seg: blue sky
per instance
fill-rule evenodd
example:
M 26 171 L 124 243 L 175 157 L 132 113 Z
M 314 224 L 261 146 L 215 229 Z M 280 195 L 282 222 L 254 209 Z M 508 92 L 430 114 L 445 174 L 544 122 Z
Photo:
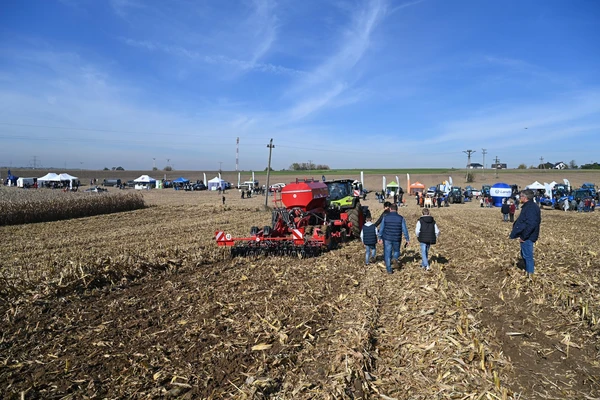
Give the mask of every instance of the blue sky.
M 267 166 L 269 138 L 274 140 L 272 164 L 275 169 L 287 168 L 293 162 L 311 162 L 337 168 L 388 168 L 465 167 L 467 149 L 476 150 L 471 161 L 482 163 L 482 148 L 487 149 L 486 165 L 496 156 L 510 167 L 524 164 L 575 160 L 579 165 L 600 160 L 600 2 L 592 0 L 496 1 L 477 0 L 349 1 L 245 0 L 204 1 L 182 0 L 4 0 L 0 17 L 0 165 L 29 166 L 35 158 L 43 166 L 95 169 L 122 165 L 125 169 L 163 168 L 168 162 L 177 170 L 235 170 L 237 136 L 239 140 L 239 170 L 262 170 Z

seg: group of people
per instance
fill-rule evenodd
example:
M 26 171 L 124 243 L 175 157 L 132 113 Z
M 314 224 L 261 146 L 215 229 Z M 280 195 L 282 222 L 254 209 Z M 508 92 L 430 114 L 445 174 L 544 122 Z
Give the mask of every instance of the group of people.
M 443 196 L 440 192 L 435 195 L 428 195 L 420 192 L 416 192 L 416 201 L 419 206 L 427 208 L 434 208 L 437 206 L 439 209 L 443 206 L 448 207 L 448 196 Z
M 398 214 L 398 207 L 395 203 L 385 202 L 383 212 L 374 224 L 369 216 L 361 231 L 361 239 L 365 247 L 365 266 L 375 261 L 377 243 L 384 245 L 384 260 L 387 273 L 393 274 L 392 261 L 399 267 L 400 252 L 402 237 L 406 238 L 404 247 L 409 246 L 410 240 L 405 218 Z M 528 277 L 530 278 L 534 272 L 534 243 L 538 240 L 541 221 L 541 214 L 540 209 L 534 201 L 534 191 L 527 189 L 520 192 L 519 197 L 521 208 L 518 218 L 514 221 L 514 215 L 517 208 L 515 200 L 511 199 L 504 204 L 501 209 L 504 221 L 514 222 L 509 238 L 519 240 L 521 257 Z M 422 215 L 416 223 L 415 234 L 420 245 L 421 255 L 421 266 L 425 271 L 430 271 L 429 258 L 430 245 L 436 244 L 440 231 L 428 208 L 422 208 Z
M 591 212 L 595 211 L 596 201 L 591 196 L 587 198 L 573 199 L 570 203 L 568 199 L 563 200 L 562 208 L 565 212 L 570 210 L 580 212 Z
M 402 238 L 405 237 L 405 247 L 409 245 L 410 239 L 405 219 L 398 212 L 398 207 L 396 203 L 384 202 L 384 211 L 374 224 L 369 216 L 361 232 L 361 239 L 365 247 L 365 265 L 369 265 L 373 261 L 375 261 L 377 244 L 383 244 L 384 248 L 384 258 L 387 274 L 393 274 L 392 261 L 399 267 L 400 253 Z M 417 238 L 420 244 L 422 261 L 420 266 L 427 271 L 431 270 L 430 269 L 428 260 L 430 245 L 435 244 L 440 232 L 434 219 L 430 214 L 429 209 L 425 208 L 422 211 L 422 216 L 417 222 L 415 232 Z
M 379 202 L 380 203 L 384 203 L 386 199 L 390 199 L 390 197 L 392 198 L 393 202 L 399 206 L 403 206 L 404 202 L 403 198 L 404 192 L 401 188 L 397 191 L 392 191 L 389 189 L 385 190 L 387 191 L 382 190 L 381 192 L 376 192 L 375 196 Z
M 501 212 L 503 216 L 503 221 L 506 222 L 514 222 L 514 217 L 517 207 L 514 199 L 509 199 L 507 200 L 505 199 L 502 204 L 501 208 Z

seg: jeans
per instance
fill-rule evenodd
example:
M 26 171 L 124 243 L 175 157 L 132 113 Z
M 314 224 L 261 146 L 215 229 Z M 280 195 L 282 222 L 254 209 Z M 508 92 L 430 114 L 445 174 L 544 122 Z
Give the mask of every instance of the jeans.
M 421 265 L 424 269 L 429 267 L 428 259 L 428 255 L 430 247 L 430 244 L 422 243 L 420 243 L 421 254 L 422 260 Z
M 387 272 L 392 273 L 391 263 L 391 259 L 399 260 L 400 252 L 400 241 L 394 241 L 384 240 L 384 256 L 386 268 Z
M 521 251 L 521 256 L 525 262 L 525 269 L 528 274 L 534 274 L 534 244 L 531 240 L 527 240 L 520 243 Z
M 509 215 L 510 217 L 510 222 L 514 222 L 514 215 L 515 215 L 514 213 L 510 213 Z
M 509 218 L 509 214 L 503 214 L 503 220 L 504 222 L 508 222 Z
M 376 245 L 365 245 L 365 264 L 369 264 L 371 258 L 374 262 L 375 261 L 376 255 Z

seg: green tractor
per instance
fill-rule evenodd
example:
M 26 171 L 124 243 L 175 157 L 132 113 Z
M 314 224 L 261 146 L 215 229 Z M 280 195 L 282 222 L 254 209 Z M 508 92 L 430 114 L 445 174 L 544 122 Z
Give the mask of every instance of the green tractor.
M 353 225 L 350 229 L 353 237 L 360 237 L 360 233 L 366 217 L 371 215 L 368 206 L 362 206 L 360 202 L 360 197 L 363 192 L 362 183 L 349 179 L 338 179 L 324 182 L 327 185 L 329 193 L 328 199 L 328 218 L 334 220 L 340 219 L 340 213 L 347 213 L 349 222 Z

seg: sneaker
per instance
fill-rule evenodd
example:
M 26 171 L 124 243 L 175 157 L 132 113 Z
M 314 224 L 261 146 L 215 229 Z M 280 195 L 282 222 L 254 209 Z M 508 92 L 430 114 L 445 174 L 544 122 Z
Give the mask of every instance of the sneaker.
M 387 271 L 387 274 L 393 274 L 394 273 L 393 269 L 392 271 Z
M 428 266 L 427 266 L 423 269 L 426 269 L 424 270 L 428 272 L 431 271 L 431 268 Z

